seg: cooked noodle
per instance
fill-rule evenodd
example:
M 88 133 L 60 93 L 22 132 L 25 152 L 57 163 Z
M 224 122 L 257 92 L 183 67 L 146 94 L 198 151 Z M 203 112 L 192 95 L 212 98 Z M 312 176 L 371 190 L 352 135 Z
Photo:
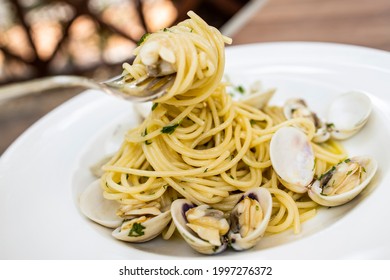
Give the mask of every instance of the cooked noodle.
M 138 126 L 128 131 L 122 146 L 112 159 L 103 168 L 105 172 L 101 180 L 105 198 L 118 201 L 122 204 L 135 209 L 151 203 L 160 204 L 162 198 L 173 200 L 179 197 L 185 197 L 197 205 L 208 204 L 215 208 L 229 213 L 240 197 L 240 193 L 257 186 L 269 188 L 273 198 L 273 215 L 267 229 L 268 233 L 277 233 L 293 227 L 295 233 L 299 233 L 301 223 L 315 215 L 317 206 L 306 194 L 295 193 L 284 187 L 272 167 L 269 149 L 271 138 L 278 128 L 286 126 L 298 126 L 305 131 L 310 141 L 315 133 L 314 123 L 304 118 L 286 120 L 280 107 L 267 107 L 261 110 L 234 99 L 226 92 L 227 84 L 221 82 L 224 66 L 224 43 L 230 43 L 229 39 L 222 36 L 218 30 L 209 26 L 195 14 L 190 12 L 190 18 L 174 27 L 151 34 L 146 40 L 162 40 L 175 50 L 177 75 L 174 83 L 167 94 L 155 102 L 151 114 Z M 329 141 L 324 144 L 312 144 L 315 155 L 315 174 L 320 175 L 332 165 L 346 158 L 345 151 L 335 142 Z M 136 79 L 147 72 L 138 55 L 133 65 L 124 64 L 125 73 L 128 77 Z M 163 238 L 169 238 L 174 232 L 174 226 L 172 222 L 163 233 Z M 142 43 L 135 54 L 143 47 Z

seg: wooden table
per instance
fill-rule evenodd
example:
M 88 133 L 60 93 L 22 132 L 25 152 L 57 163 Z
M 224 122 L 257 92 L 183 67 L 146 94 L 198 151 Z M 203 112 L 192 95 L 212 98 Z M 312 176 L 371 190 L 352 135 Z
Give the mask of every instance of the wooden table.
M 260 42 L 283 41 L 314 41 L 333 42 L 358 45 L 381 49 L 390 51 L 390 0 L 269 0 L 263 5 L 251 5 L 257 9 L 250 12 L 252 16 L 233 35 L 234 44 L 242 44 Z M 15 138 L 39 118 L 80 91 L 72 89 L 61 92 L 56 91 L 54 94 L 25 97 L 0 106 L 0 155 Z M 252 0 L 253 3 L 262 0 Z
M 268 0 L 261 9 L 257 10 L 233 38 L 234 44 L 239 44 L 259 42 L 284 41 L 314 41 L 333 42 L 358 45 L 390 51 L 390 0 Z

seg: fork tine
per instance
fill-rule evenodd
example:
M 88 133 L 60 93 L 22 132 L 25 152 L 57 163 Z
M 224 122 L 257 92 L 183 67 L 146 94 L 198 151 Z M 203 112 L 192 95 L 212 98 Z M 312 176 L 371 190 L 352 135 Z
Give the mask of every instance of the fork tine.
M 175 78 L 175 75 L 166 75 L 168 76 L 152 77 L 148 76 L 128 82 L 124 78 L 123 76 L 119 76 L 107 81 L 102 83 L 106 87 L 106 91 L 114 95 L 121 97 L 125 99 L 132 100 L 138 102 L 144 102 L 152 100 L 157 98 L 163 95 L 167 92 L 168 87 L 171 86 Z

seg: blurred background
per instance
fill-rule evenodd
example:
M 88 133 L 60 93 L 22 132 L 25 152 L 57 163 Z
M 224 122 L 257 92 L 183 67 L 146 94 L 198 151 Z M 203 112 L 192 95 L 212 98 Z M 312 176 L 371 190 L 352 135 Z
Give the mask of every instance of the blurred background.
M 0 86 L 3 85 L 51 75 L 67 74 L 87 76 L 97 80 L 103 80 L 121 73 L 122 62 L 132 60 L 132 51 L 143 34 L 171 26 L 187 18 L 186 11 L 193 10 L 213 26 L 220 28 L 250 0 L 0 0 Z M 0 105 L 0 155 L 19 134 L 46 113 L 84 89 L 78 88 L 56 89 L 37 95 L 19 98 Z
M 281 41 L 310 41 L 333 42 L 358 45 L 390 51 L 390 0 L 0 0 L 0 86 L 52 75 L 67 74 L 87 76 L 100 81 L 120 73 L 122 62 L 132 60 L 131 52 L 144 32 L 151 32 L 173 25 L 186 18 L 187 10 L 193 10 L 210 24 L 218 28 L 226 35 L 233 37 L 233 44 Z M 83 91 L 82 87 L 53 90 L 0 103 L 0 155 L 24 131 L 38 119 L 63 102 Z
M 184 19 L 188 10 L 193 10 L 205 19 L 210 24 L 219 28 L 243 6 L 249 1 L 247 0 L 216 0 L 212 1 L 190 0 L 183 1 L 159 0 L 49 0 L 1 0 L 0 5 L 0 84 L 57 74 L 71 74 L 95 76 L 104 76 L 106 71 L 110 72 L 125 61 L 131 59 L 131 52 L 142 35 L 146 32 L 152 32 L 172 25 Z

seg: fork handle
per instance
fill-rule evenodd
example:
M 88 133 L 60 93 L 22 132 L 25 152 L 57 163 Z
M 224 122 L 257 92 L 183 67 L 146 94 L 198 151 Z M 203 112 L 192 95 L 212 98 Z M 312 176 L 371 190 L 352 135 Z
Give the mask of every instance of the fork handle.
M 31 80 L 29 81 L 14 83 L 9 85 L 1 86 L 0 89 L 0 103 L 16 98 L 28 95 L 42 91 L 50 89 L 59 88 L 80 86 L 92 89 L 101 89 L 99 85 L 94 81 L 90 79 L 83 77 L 79 76 L 63 75 L 54 76 Z

